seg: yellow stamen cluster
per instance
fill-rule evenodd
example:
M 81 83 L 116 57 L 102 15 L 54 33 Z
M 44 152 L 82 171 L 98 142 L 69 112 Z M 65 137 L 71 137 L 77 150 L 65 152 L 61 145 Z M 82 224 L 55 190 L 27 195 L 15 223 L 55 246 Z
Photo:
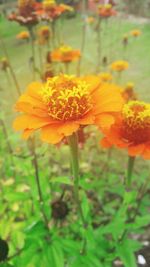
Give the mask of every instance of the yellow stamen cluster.
M 46 10 L 48 10 L 52 8 L 56 5 L 56 1 L 54 0 L 44 0 L 43 3 L 43 8 Z
M 86 82 L 81 80 L 77 80 L 74 76 L 62 75 L 47 80 L 47 82 L 43 87 L 41 94 L 42 93 L 43 100 L 47 106 L 48 108 L 48 113 L 50 117 L 56 120 L 62 121 L 66 121 L 77 120 L 81 118 L 91 110 L 92 106 L 91 98 L 89 92 L 89 86 Z
M 60 47 L 60 52 L 64 55 L 65 55 L 73 51 L 72 47 L 65 45 L 64 45 Z
M 136 145 L 144 142 L 150 140 L 150 104 L 147 104 L 143 102 L 137 101 L 131 101 L 125 105 L 123 109 L 123 122 L 124 120 L 123 134 L 124 138 L 131 142 L 134 145 Z

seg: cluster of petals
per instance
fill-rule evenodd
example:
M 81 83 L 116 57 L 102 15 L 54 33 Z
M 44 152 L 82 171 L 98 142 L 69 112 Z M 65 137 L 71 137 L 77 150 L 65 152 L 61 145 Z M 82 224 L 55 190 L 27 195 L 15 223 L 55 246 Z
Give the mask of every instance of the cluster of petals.
M 63 138 L 71 135 L 82 127 L 89 125 L 96 125 L 102 129 L 108 129 L 114 122 L 117 113 L 121 111 L 124 102 L 121 93 L 121 88 L 114 84 L 103 83 L 98 76 L 93 76 L 79 77 L 64 75 L 60 75 L 47 79 L 46 83 L 34 82 L 30 84 L 24 94 L 19 99 L 16 104 L 16 111 L 23 113 L 15 119 L 13 126 L 16 131 L 23 131 L 23 138 L 28 138 L 34 131 L 40 130 L 41 134 L 41 140 L 53 144 L 59 143 Z
M 129 63 L 128 62 L 123 60 L 118 60 L 120 61 L 116 61 L 111 64 L 110 68 L 115 71 L 120 72 L 125 70 L 128 69 L 129 65 Z
M 98 15 L 103 18 L 108 18 L 112 16 L 115 16 L 117 14 L 115 10 L 114 10 L 112 5 L 110 4 L 105 4 L 103 5 L 99 5 L 98 10 Z
M 18 34 L 17 34 L 16 38 L 22 40 L 28 40 L 30 37 L 30 33 L 27 31 L 23 31 L 21 32 Z
M 76 50 L 71 47 L 67 45 L 64 45 L 60 47 L 51 52 L 51 60 L 55 62 L 60 62 L 67 63 L 78 60 L 79 59 L 81 55 L 80 50 Z
M 105 131 L 105 136 L 101 141 L 101 145 L 106 148 L 110 147 L 113 145 L 119 148 L 123 148 L 128 150 L 128 154 L 131 156 L 136 157 L 134 156 L 140 155 L 145 159 L 150 159 L 150 104 L 149 104 L 139 101 L 135 100 L 137 101 L 131 101 L 125 104 L 120 115 L 113 125 L 112 125 L 108 131 Z

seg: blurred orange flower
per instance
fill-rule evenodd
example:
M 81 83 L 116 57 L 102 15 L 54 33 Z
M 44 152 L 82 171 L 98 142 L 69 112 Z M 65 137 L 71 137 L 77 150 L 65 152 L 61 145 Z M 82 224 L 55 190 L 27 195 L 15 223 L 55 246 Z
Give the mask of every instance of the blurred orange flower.
M 102 5 L 99 5 L 98 9 L 98 13 L 100 17 L 104 18 L 108 18 L 117 14 L 118 13 L 114 10 L 112 5 L 110 4 L 106 4 Z
M 133 30 L 132 30 L 130 34 L 135 37 L 137 37 L 141 35 L 141 31 L 137 29 Z
M 51 33 L 50 29 L 46 24 L 45 26 L 41 26 L 38 30 L 39 44 L 44 44 L 50 39 Z
M 64 45 L 55 50 L 51 52 L 51 57 L 52 61 L 67 63 L 78 60 L 79 59 L 81 55 L 80 50 L 75 50 L 71 47 L 66 45 Z
M 112 70 L 120 72 L 124 70 L 128 69 L 129 65 L 130 64 L 126 61 L 120 60 L 121 61 L 116 61 L 112 63 L 110 67 Z
M 41 139 L 46 142 L 55 144 L 61 141 L 64 137 L 72 135 L 72 133 L 78 131 L 80 126 L 89 125 L 97 125 L 101 128 L 109 128 L 114 121 L 117 113 L 121 110 L 123 103 L 123 99 L 120 92 L 120 88 L 115 85 L 105 84 L 101 82 L 99 77 L 94 76 L 90 76 L 79 78 L 74 76 L 60 75 L 46 80 L 48 81 L 44 84 L 37 82 L 30 84 L 26 92 L 19 99 L 16 105 L 16 110 L 23 113 L 23 114 L 15 119 L 13 126 L 16 131 L 23 131 L 23 137 L 27 138 L 35 131 L 39 129 L 41 130 Z
M 16 37 L 18 39 L 24 40 L 28 40 L 30 37 L 30 35 L 28 31 L 23 31 L 19 33 Z
M 9 62 L 7 58 L 3 57 L 2 59 L 1 57 L 0 63 L 1 65 L 1 69 L 5 71 L 7 71 L 7 68 L 9 68 Z
M 128 149 L 128 152 L 130 156 L 134 156 L 139 155 L 146 159 L 150 159 L 150 104 L 138 101 L 131 101 L 124 105 L 120 118 L 116 121 L 114 125 L 112 125 L 110 129 L 107 133 L 105 132 L 106 136 L 101 142 L 102 146 L 105 147 L 109 147 L 113 145 L 114 145 L 120 148 L 124 148 Z

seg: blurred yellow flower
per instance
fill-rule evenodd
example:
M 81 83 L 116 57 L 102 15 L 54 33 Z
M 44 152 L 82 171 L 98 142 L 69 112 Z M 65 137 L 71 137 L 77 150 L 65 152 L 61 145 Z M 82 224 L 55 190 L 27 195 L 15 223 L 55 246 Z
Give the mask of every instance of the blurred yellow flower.
M 133 30 L 129 33 L 133 36 L 136 37 L 137 37 L 141 35 L 141 31 L 137 29 Z
M 64 45 L 60 47 L 59 48 L 54 50 L 53 52 L 52 50 L 51 57 L 52 61 L 56 61 L 61 62 L 68 63 L 79 59 L 81 55 L 80 52 L 80 50 L 74 50 L 71 46 L 65 45 Z
M 87 24 L 91 24 L 94 23 L 95 19 L 94 17 L 90 16 L 86 18 L 86 22 Z
M 118 61 L 116 61 L 111 64 L 110 68 L 115 71 L 120 72 L 125 70 L 128 69 L 129 65 L 130 64 L 126 61 L 122 60 Z
M 17 39 L 24 40 L 28 40 L 30 37 L 30 35 L 28 31 L 23 31 L 19 33 L 16 37 Z
M 99 76 L 103 82 L 107 82 L 112 80 L 113 76 L 112 77 L 111 73 L 107 72 L 103 72 L 99 74 Z

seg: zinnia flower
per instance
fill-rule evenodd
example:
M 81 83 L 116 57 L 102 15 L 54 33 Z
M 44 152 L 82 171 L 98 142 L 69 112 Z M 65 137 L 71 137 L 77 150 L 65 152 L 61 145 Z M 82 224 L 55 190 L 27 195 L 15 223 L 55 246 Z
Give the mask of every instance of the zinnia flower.
M 19 33 L 16 37 L 17 39 L 24 40 L 28 40 L 30 37 L 30 35 L 28 31 L 23 31 Z
M 16 105 L 16 110 L 23 113 L 22 115 L 16 118 L 13 125 L 15 130 L 23 130 L 23 137 L 27 138 L 35 131 L 39 129 L 41 130 L 41 140 L 53 144 L 59 143 L 64 137 L 72 135 L 75 132 L 79 130 L 80 126 L 89 125 L 93 124 L 103 128 L 109 128 L 112 123 L 114 123 L 114 119 L 117 112 L 121 110 L 123 103 L 123 99 L 120 92 L 120 88 L 115 85 L 106 84 L 102 84 L 99 77 L 91 76 L 80 78 L 73 76 L 62 75 L 47 79 L 49 80 L 44 84 L 37 82 L 30 84 L 26 92 L 19 99 Z
M 138 101 L 130 101 L 130 102 L 124 105 L 120 118 L 111 126 L 110 130 L 106 133 L 106 137 L 101 141 L 102 146 L 105 147 L 109 147 L 113 145 L 114 145 L 120 148 L 124 148 L 128 149 L 128 151 L 129 155 L 135 157 L 133 156 L 140 155 L 146 159 L 150 159 L 150 104 Z
M 104 18 L 108 18 L 112 16 L 116 15 L 116 11 L 114 10 L 112 5 L 110 4 L 106 4 L 104 5 L 99 5 L 98 9 L 98 13 L 100 17 Z
M 130 64 L 126 61 L 120 60 L 121 61 L 116 61 L 111 64 L 110 68 L 115 71 L 120 72 L 125 70 L 128 69 L 129 65 Z
M 137 37 L 141 35 L 141 31 L 137 29 L 133 30 L 132 30 L 130 34 L 134 37 Z
M 52 61 L 67 63 L 78 60 L 79 59 L 81 55 L 79 50 L 75 50 L 71 47 L 66 45 L 64 45 L 59 48 L 53 51 L 52 50 L 51 57 Z

